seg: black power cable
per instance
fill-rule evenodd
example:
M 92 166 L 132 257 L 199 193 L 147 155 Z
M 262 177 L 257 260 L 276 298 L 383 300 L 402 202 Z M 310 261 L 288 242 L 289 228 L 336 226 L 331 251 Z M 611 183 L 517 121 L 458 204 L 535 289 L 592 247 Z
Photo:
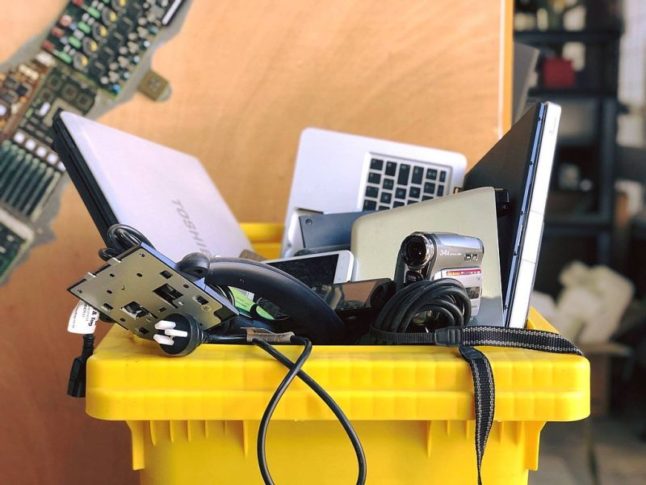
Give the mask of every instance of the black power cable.
M 268 426 L 274 411 L 282 396 L 293 380 L 297 376 L 318 395 L 338 419 L 350 440 L 357 458 L 358 468 L 357 485 L 362 485 L 366 483 L 367 470 L 366 457 L 359 438 L 349 419 L 330 395 L 310 376 L 301 369 L 311 352 L 312 345 L 309 339 L 292 335 L 290 342 L 297 345 L 303 345 L 304 349 L 294 363 L 292 361 L 268 342 L 259 338 L 252 338 L 250 342 L 262 349 L 290 370 L 276 389 L 269 402 L 260 422 L 257 443 L 258 465 L 265 484 L 270 485 L 274 483 L 269 472 L 266 458 L 265 445 Z M 248 343 L 247 337 L 242 336 L 206 334 L 206 343 L 235 344 Z
M 86 367 L 87 361 L 92 355 L 94 351 L 94 340 L 95 338 L 93 334 L 84 334 L 83 339 L 82 353 L 74 359 L 70 372 L 67 394 L 73 397 L 85 397 L 86 389 Z
M 359 438 L 350 421 L 339 406 L 327 392 L 310 376 L 302 370 L 298 370 L 295 374 L 321 398 L 337 418 L 344 429 L 352 444 L 357 458 L 358 468 L 357 485 L 362 485 L 366 483 L 367 470 L 366 457 Z M 281 363 L 291 369 L 297 365 L 289 359 L 270 344 L 262 340 L 254 339 L 253 343 L 260 347 Z M 300 337 L 292 337 L 293 343 L 301 343 L 308 340 Z M 261 473 L 263 464 L 259 462 L 259 466 L 261 466 Z M 274 482 L 268 481 L 264 483 L 270 484 Z M 293 376 L 289 381 L 293 380 Z
M 266 407 L 260 422 L 257 439 L 257 456 L 260 472 L 266 485 L 273 485 L 273 481 L 268 468 L 266 456 L 266 439 L 269 423 L 277 405 L 290 384 L 301 370 L 303 365 L 311 353 L 312 345 L 309 340 L 296 337 L 292 337 L 292 342 L 301 344 L 305 347 L 299 356 L 274 392 L 269 402 Z M 252 343 L 264 349 L 263 344 L 269 346 L 269 344 L 261 340 L 253 338 Z

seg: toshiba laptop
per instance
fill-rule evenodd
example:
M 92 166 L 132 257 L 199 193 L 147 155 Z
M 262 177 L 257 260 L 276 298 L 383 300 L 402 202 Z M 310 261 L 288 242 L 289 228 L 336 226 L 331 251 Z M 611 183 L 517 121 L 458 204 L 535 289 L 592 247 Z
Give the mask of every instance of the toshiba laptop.
M 466 157 L 461 153 L 308 127 L 301 134 L 291 191 L 286 216 L 282 251 L 283 257 L 292 256 L 303 247 L 299 216 L 315 214 L 383 210 L 397 207 L 450 194 L 462 184 L 466 167 Z
M 210 256 L 238 257 L 241 251 L 251 247 L 234 216 L 199 161 L 191 156 L 86 119 L 70 112 L 61 112 L 54 121 L 55 147 L 102 236 L 105 241 L 108 228 L 115 223 L 127 224 L 141 231 L 162 254 L 175 261 L 192 252 L 201 252 Z
M 542 236 L 545 209 L 549 188 L 561 111 L 560 106 L 550 103 L 538 103 L 529 109 L 502 138 L 465 176 L 464 190 L 482 187 L 492 187 L 506 190 L 509 194 L 510 210 L 505 214 L 498 214 L 498 232 L 503 299 L 503 315 L 505 326 L 519 328 L 525 326 L 536 270 Z

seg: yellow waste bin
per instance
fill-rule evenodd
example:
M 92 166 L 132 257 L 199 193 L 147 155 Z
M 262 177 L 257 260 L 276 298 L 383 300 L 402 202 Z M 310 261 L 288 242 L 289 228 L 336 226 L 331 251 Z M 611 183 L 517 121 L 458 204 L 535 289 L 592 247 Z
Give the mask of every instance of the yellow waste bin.
M 141 484 L 261 484 L 255 449 L 259 421 L 272 393 L 287 371 L 283 366 L 256 346 L 232 345 L 203 345 L 187 357 L 171 358 L 161 354 L 156 344 L 139 338 L 116 326 L 104 338 L 87 364 L 86 412 L 97 419 L 125 421 L 131 429 L 133 468 L 141 471 Z M 428 346 L 316 346 L 303 369 L 330 393 L 354 424 L 366 452 L 369 484 L 476 484 L 474 435 L 473 385 L 468 365 L 453 348 Z M 506 348 L 480 347 L 492 364 L 496 388 L 495 418 L 483 462 L 484 484 L 527 484 L 528 470 L 537 469 L 540 432 L 546 421 L 573 421 L 589 415 L 589 364 L 585 357 Z M 333 414 L 305 384 L 295 379 L 280 403 L 269 426 L 266 457 L 276 484 L 332 484 L 355 483 L 357 470 L 356 458 L 349 441 Z M 277 250 L 281 227 L 274 225 L 244 225 L 259 251 L 273 257 Z M 531 310 L 528 327 L 554 330 L 537 312 Z M 283 345 L 280 350 L 294 360 L 301 349 Z

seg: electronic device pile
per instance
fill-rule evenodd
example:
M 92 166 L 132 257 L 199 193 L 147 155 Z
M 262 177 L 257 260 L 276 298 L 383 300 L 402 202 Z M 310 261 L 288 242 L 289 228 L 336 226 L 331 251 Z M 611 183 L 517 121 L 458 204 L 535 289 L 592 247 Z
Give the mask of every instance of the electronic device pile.
M 173 357 L 186 356 L 202 345 L 248 344 L 258 346 L 289 369 L 262 416 L 257 444 L 259 469 L 265 483 L 273 483 L 266 460 L 265 439 L 272 412 L 292 380 L 298 377 L 317 394 L 339 419 L 353 445 L 358 464 L 357 483 L 365 483 L 368 468 L 365 455 L 353 426 L 336 402 L 302 368 L 314 345 L 439 345 L 456 347 L 472 369 L 476 415 L 476 451 L 478 476 L 493 415 L 495 388 L 489 360 L 476 346 L 488 345 L 580 354 L 579 349 L 558 334 L 524 328 L 537 261 L 560 112 L 558 105 L 536 104 L 467 174 L 465 157 L 455 153 L 315 129 L 304 130 L 286 217 L 282 259 L 266 260 L 251 252 L 251 245 L 197 159 L 69 113 L 59 113 L 53 120 L 56 148 L 107 246 L 98 252 L 104 263 L 68 288 L 80 301 L 70 321 L 69 331 L 84 334 L 83 354 L 74 361 L 68 392 L 76 397 L 85 395 L 85 363 L 92 353 L 94 325 L 97 319 L 121 326 L 136 336 L 157 343 L 160 352 Z M 302 345 L 303 351 L 296 360 L 288 359 L 274 344 Z

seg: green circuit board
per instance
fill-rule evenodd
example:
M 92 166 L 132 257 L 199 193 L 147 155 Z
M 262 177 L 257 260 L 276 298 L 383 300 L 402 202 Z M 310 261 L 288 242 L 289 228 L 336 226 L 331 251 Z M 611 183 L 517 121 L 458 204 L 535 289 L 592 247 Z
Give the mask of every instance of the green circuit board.
M 92 117 L 100 115 L 132 95 L 138 82 L 146 75 L 152 50 L 163 41 L 176 33 L 181 22 L 174 22 L 185 14 L 183 7 L 189 0 L 70 0 L 54 23 L 28 53 L 22 53 L 17 61 L 6 63 L 0 73 L 0 284 L 4 281 L 18 260 L 25 255 L 31 245 L 43 239 L 55 210 L 51 207 L 65 179 L 65 168 L 53 148 L 52 127 L 54 116 L 62 110 Z

